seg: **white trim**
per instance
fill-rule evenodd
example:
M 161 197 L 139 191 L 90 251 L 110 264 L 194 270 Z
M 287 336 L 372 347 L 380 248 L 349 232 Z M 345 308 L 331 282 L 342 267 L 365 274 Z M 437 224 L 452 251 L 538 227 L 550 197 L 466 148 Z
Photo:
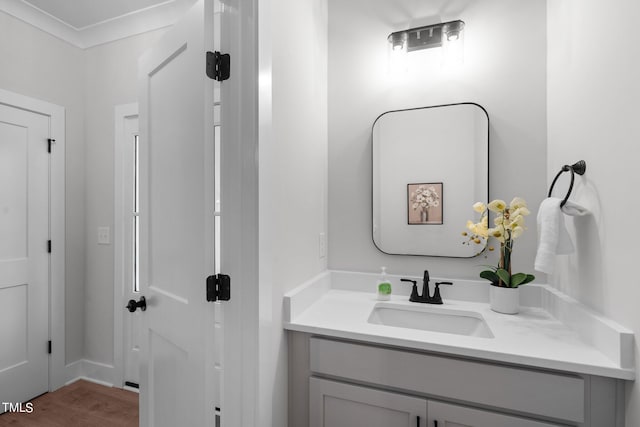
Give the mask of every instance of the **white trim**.
M 168 4 L 175 4 L 177 0 L 166 0 L 166 1 L 140 9 L 109 18 L 80 27 L 76 27 L 71 25 L 76 30 L 80 31 L 96 27 L 107 24 L 111 22 L 127 18 L 132 16 L 144 14 L 154 9 L 157 10 Z
M 51 166 L 50 189 L 50 237 L 53 249 L 50 258 L 49 337 L 52 342 L 52 353 L 49 360 L 49 390 L 53 391 L 65 384 L 65 349 L 66 345 L 65 332 L 65 166 L 65 111 L 63 107 L 12 92 L 0 89 L 0 103 L 6 105 L 41 114 L 50 118 L 50 137 L 56 140 L 50 158 Z
M 124 257 L 125 231 L 123 209 L 124 204 L 123 157 L 126 152 L 125 148 L 124 125 L 126 118 L 138 117 L 138 103 L 129 103 L 131 104 L 117 105 L 114 109 L 115 126 L 114 157 L 114 232 L 113 236 L 114 252 L 114 340 L 113 345 L 114 351 L 113 384 L 121 388 L 124 384 L 124 324 L 123 317 L 126 313 L 123 309 L 123 303 L 125 276 L 125 262 Z
M 23 1 L 7 0 L 0 0 L 0 10 L 79 48 L 84 49 L 172 25 L 196 0 L 172 0 L 153 6 L 80 28 L 76 28 L 69 24 L 30 4 Z
M 272 360 L 272 340 L 274 336 L 274 329 L 281 325 L 274 325 L 273 300 L 274 291 L 273 274 L 275 256 L 273 245 L 278 237 L 272 224 L 278 222 L 277 207 L 273 206 L 273 193 L 277 191 L 272 177 L 277 154 L 273 134 L 273 98 L 272 89 L 273 55 L 272 41 L 273 29 L 272 0 L 260 0 L 258 17 L 258 62 L 260 79 L 258 84 L 259 98 L 258 106 L 259 126 L 259 211 L 259 317 L 264 320 L 259 323 L 259 346 L 260 362 L 257 403 L 258 419 L 273 420 L 274 409 L 273 391 L 277 384 L 276 375 L 269 370 L 278 363 Z
M 85 359 L 81 359 L 70 364 L 65 367 L 65 380 L 64 385 L 68 385 L 82 379 L 98 384 L 110 387 L 114 387 L 114 366 L 92 361 Z
M 71 44 L 77 47 L 84 48 L 81 37 L 78 31 L 72 28 L 58 20 L 21 1 L 9 0 L 0 0 L 0 10 L 35 27 Z
M 71 363 L 65 366 L 65 376 L 64 385 L 70 384 L 76 381 L 82 377 L 83 371 L 82 367 L 84 360 L 82 359 Z
M 232 300 L 222 303 L 224 322 L 222 425 L 242 427 L 254 427 L 272 424 L 270 420 L 260 419 L 258 411 L 260 377 L 261 361 L 270 355 L 260 354 L 259 338 L 260 304 L 271 304 L 272 300 L 260 301 L 259 277 L 258 198 L 258 45 L 258 0 L 238 2 L 238 8 L 223 8 L 221 19 L 221 51 L 231 53 L 233 77 L 221 84 L 221 123 L 222 140 L 221 189 L 223 229 L 221 235 L 221 272 L 231 275 L 232 281 Z

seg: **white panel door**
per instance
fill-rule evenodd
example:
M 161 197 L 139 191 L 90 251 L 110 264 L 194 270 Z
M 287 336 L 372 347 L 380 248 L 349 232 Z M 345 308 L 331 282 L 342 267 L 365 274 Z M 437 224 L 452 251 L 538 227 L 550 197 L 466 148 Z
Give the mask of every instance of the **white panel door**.
M 438 427 L 560 427 L 559 425 L 512 416 L 451 404 L 441 402 L 429 401 L 428 404 L 429 426 Z
M 49 156 L 47 149 L 49 134 L 49 117 L 0 104 L 0 367 L 0 402 L 22 402 L 48 391 L 48 369 L 49 255 L 47 247 L 49 236 Z M 4 406 L 0 406 L 0 412 L 4 412 Z
M 214 200 L 213 81 L 205 76 L 205 51 L 211 50 L 213 18 L 212 0 L 200 0 L 186 15 L 170 29 L 156 45 L 141 58 L 139 71 L 140 175 L 140 265 L 141 295 L 146 297 L 147 309 L 141 316 L 140 355 L 140 425 L 157 427 L 194 426 L 214 426 L 214 391 L 220 384 L 207 364 L 214 332 L 214 313 L 217 304 L 206 303 L 205 279 L 214 272 Z

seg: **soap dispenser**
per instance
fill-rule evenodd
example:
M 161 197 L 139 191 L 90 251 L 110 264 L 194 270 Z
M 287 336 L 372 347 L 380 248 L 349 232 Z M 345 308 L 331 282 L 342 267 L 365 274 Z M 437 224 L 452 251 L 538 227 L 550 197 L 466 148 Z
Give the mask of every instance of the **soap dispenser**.
M 379 300 L 386 301 L 390 300 L 391 293 L 392 291 L 390 282 L 387 277 L 386 272 L 386 267 L 381 267 L 382 271 L 381 274 L 380 279 L 377 284 L 377 299 Z

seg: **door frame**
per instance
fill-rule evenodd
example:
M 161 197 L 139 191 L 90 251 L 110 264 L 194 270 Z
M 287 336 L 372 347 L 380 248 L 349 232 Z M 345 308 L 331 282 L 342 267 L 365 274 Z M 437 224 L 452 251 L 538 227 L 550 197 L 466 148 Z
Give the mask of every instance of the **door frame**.
M 225 248 L 221 255 L 221 272 L 231 276 L 231 300 L 224 302 L 224 325 L 235 324 L 240 333 L 225 343 L 223 358 L 225 362 L 223 381 L 225 394 L 222 398 L 223 417 L 221 425 L 244 427 L 271 426 L 272 420 L 260 418 L 262 406 L 271 406 L 270 389 L 261 389 L 261 375 L 270 376 L 268 362 L 269 354 L 260 354 L 261 345 L 270 339 L 267 333 L 271 320 L 260 314 L 264 308 L 269 313 L 273 306 L 272 295 L 261 294 L 259 283 L 259 162 L 258 156 L 259 124 L 258 110 L 259 106 L 258 85 L 259 78 L 258 55 L 258 24 L 259 0 L 233 2 L 233 6 L 224 8 L 220 25 L 221 31 L 221 52 L 231 54 L 231 77 L 220 84 L 222 100 L 222 147 L 224 160 L 221 165 L 221 181 L 235 184 L 224 191 L 221 197 L 223 201 L 222 214 L 225 219 L 225 231 L 221 236 L 221 244 Z M 225 210 L 242 213 L 236 216 L 224 217 Z
M 0 104 L 20 109 L 49 117 L 49 134 L 55 141 L 51 149 L 50 162 L 49 219 L 50 226 L 49 230 L 52 247 L 49 262 L 49 313 L 48 317 L 49 327 L 48 337 L 52 342 L 52 349 L 49 359 L 49 391 L 53 391 L 65 385 L 66 376 L 65 355 L 66 344 L 65 331 L 65 203 L 65 108 L 60 106 L 6 90 L 0 88 Z M 47 146 L 43 143 L 43 150 Z
M 123 316 L 129 313 L 124 310 L 123 300 L 125 277 L 125 263 L 124 258 L 125 246 L 125 228 L 123 211 L 124 205 L 124 188 L 123 175 L 125 148 L 126 141 L 124 137 L 124 124 L 126 119 L 138 116 L 138 102 L 116 105 L 114 109 L 115 127 L 114 154 L 114 248 L 114 320 L 113 365 L 114 369 L 112 381 L 114 386 L 119 387 L 124 386 L 124 331 L 124 320 Z

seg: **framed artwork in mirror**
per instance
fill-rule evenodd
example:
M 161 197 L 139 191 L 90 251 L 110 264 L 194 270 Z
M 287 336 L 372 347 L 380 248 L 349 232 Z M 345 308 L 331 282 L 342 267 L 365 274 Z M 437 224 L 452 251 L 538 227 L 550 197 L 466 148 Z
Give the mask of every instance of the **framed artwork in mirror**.
M 437 183 L 411 183 L 407 185 L 407 197 L 408 225 L 443 225 L 443 182 Z

